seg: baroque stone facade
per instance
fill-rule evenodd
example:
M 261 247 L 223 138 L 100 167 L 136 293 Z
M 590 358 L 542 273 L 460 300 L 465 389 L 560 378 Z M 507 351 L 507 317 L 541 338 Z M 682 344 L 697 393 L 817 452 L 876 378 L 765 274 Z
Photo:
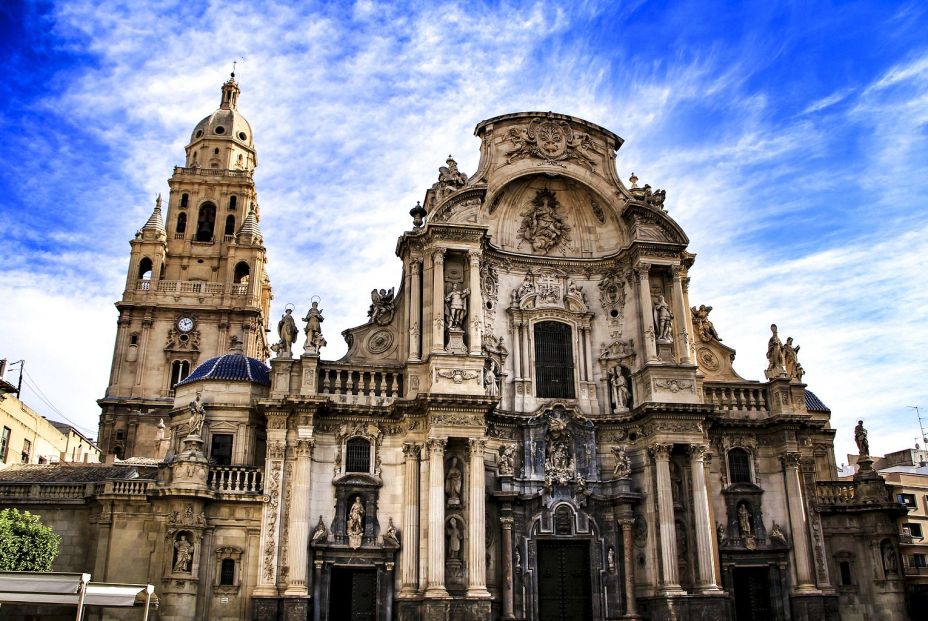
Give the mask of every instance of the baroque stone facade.
M 174 170 L 165 226 L 159 206 L 133 243 L 129 278 L 120 311 L 112 379 L 102 404 L 101 441 L 106 449 L 148 465 L 129 481 L 100 481 L 92 494 L 72 498 L 94 531 L 87 555 L 95 578 L 156 583 L 162 619 L 416 619 L 837 619 L 842 613 L 831 539 L 841 539 L 862 583 L 896 551 L 891 524 L 897 510 L 878 477 L 830 484 L 835 470 L 829 412 L 805 387 L 792 343 L 771 339 L 766 381 L 745 381 L 731 368 L 736 352 L 722 342 L 705 305 L 691 306 L 687 285 L 694 262 L 686 235 L 665 209 L 665 192 L 618 179 L 615 160 L 622 138 L 585 120 L 550 112 L 507 114 L 478 124 L 479 168 L 468 177 L 450 156 L 397 244 L 403 280 L 373 291 L 367 322 L 344 332 L 349 352 L 337 362 L 323 359 L 324 308 L 307 302 L 303 350 L 294 308 L 279 319 L 275 344 L 263 342 L 269 296 L 251 170 L 256 162 L 249 127 L 235 110 L 238 87 L 231 79 L 223 88 L 222 108 L 196 126 L 183 167 Z M 901 575 L 883 571 L 861 611 L 882 619 L 901 619 Z M 199 238 L 204 215 L 226 210 L 233 190 L 239 198 L 228 235 Z M 129 547 L 144 550 L 145 563 L 128 563 L 120 554 Z M 195 371 L 170 375 L 171 364 L 183 358 Z M 862 526 L 886 535 L 868 548 Z

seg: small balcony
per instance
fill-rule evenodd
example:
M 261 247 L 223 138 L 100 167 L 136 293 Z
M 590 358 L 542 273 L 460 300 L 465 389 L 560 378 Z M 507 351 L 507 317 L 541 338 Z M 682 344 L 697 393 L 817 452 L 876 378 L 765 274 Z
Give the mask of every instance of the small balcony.
M 768 410 L 767 392 L 765 387 L 756 383 L 707 383 L 703 387 L 706 403 L 713 405 L 721 412 L 764 412 Z
M 263 492 L 263 470 L 253 466 L 211 466 L 209 472 L 207 483 L 209 489 L 222 495 L 237 496 L 258 495 Z
M 356 367 L 335 363 L 320 364 L 317 393 L 323 395 L 330 395 L 335 402 L 353 405 L 386 406 L 402 395 L 404 388 L 403 376 L 399 369 L 387 367 Z

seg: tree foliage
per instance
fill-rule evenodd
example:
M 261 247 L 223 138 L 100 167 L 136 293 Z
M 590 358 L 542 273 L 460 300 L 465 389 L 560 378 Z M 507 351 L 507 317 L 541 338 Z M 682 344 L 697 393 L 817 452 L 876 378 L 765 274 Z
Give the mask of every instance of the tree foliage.
M 12 508 L 0 510 L 0 571 L 50 571 L 53 563 L 59 552 L 61 539 L 50 527 L 43 524 L 39 516 L 31 514 L 27 511 L 20 513 L 18 509 Z

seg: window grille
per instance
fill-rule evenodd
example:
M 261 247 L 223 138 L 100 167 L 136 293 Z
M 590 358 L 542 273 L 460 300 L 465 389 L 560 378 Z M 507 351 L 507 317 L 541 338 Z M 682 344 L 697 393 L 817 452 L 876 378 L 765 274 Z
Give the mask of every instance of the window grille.
M 746 450 L 739 448 L 733 448 L 728 453 L 728 461 L 731 483 L 748 483 L 752 482 L 750 466 L 750 456 Z
M 574 373 L 571 339 L 572 331 L 569 325 L 557 322 L 539 322 L 534 329 L 535 349 L 536 395 L 540 398 L 575 398 Z
M 234 585 L 235 565 L 235 559 L 227 558 L 221 561 L 220 581 L 219 585 Z
M 351 438 L 346 444 L 346 472 L 359 472 L 368 473 L 370 470 L 370 443 L 366 440 L 362 438 Z

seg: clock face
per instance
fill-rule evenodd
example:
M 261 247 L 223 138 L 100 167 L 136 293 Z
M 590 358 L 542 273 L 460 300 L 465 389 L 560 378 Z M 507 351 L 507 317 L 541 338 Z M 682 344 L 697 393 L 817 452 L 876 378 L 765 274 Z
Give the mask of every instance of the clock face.
M 182 332 L 186 333 L 191 331 L 194 326 L 194 322 L 192 318 L 187 317 L 183 317 L 178 320 L 177 325 L 178 329 Z

